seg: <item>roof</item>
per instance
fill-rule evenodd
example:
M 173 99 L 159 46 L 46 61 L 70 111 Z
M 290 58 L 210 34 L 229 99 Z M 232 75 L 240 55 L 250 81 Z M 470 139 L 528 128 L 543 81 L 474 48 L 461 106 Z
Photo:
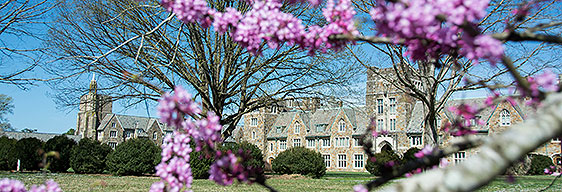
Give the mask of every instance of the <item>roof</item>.
M 288 127 L 295 118 L 300 117 L 299 119 L 303 122 L 306 132 L 306 137 L 322 137 L 330 135 L 330 131 L 328 128 L 337 120 L 335 119 L 341 111 L 348 117 L 348 118 L 353 128 L 353 135 L 360 135 L 364 133 L 367 127 L 369 120 L 366 113 L 362 108 L 333 108 L 331 109 L 321 109 L 314 111 L 294 111 L 281 113 L 275 120 L 275 122 L 272 126 L 267 136 L 268 139 L 277 138 L 282 138 L 287 137 Z M 279 133 L 277 127 L 281 129 Z M 317 127 L 322 127 L 321 129 L 317 129 Z
M 154 123 L 158 123 L 158 124 L 163 131 L 172 131 L 173 129 L 172 127 L 168 126 L 165 124 L 160 122 L 159 119 L 155 118 L 144 117 L 138 116 L 125 115 L 113 114 L 107 114 L 102 120 L 99 127 L 98 126 L 97 130 L 102 130 L 106 127 L 107 127 L 110 121 L 114 118 L 116 118 L 123 129 L 134 129 L 132 130 L 143 129 L 145 135 L 148 130 Z M 141 133 L 141 137 L 142 135 L 143 133 Z
M 6 136 L 6 137 L 18 140 L 25 138 L 36 138 L 44 142 L 45 142 L 54 137 L 62 135 L 63 134 L 49 133 L 35 133 L 15 132 L 8 132 L 0 131 L 0 136 Z M 80 135 L 64 135 L 67 137 L 77 142 L 80 141 L 81 137 Z
M 422 133 L 423 131 L 423 124 L 425 107 L 421 101 L 417 101 L 415 104 L 411 114 L 412 114 L 409 120 L 406 131 L 408 133 Z

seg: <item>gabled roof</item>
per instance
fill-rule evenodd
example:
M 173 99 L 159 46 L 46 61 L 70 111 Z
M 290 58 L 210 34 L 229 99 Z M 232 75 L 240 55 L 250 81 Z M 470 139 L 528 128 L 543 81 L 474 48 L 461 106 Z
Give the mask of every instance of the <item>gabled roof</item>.
M 293 111 L 291 112 L 285 112 L 280 114 L 275 120 L 275 121 L 270 130 L 267 137 L 271 137 L 275 138 L 282 137 L 287 137 L 287 128 L 290 124 L 294 118 L 297 112 Z M 280 126 L 281 130 L 279 133 L 277 130 L 278 126 L 279 128 Z
M 97 130 L 102 130 L 108 126 L 109 126 L 109 122 L 115 117 L 123 129 L 131 129 L 135 130 L 139 129 L 143 130 L 145 134 L 154 123 L 158 123 L 158 125 L 162 131 L 169 131 L 173 130 L 173 128 L 162 123 L 157 118 L 153 118 L 136 116 L 127 115 L 111 114 L 107 114 L 102 120 L 99 127 L 98 126 Z
M 45 142 L 54 137 L 58 136 L 62 134 L 48 133 L 37 133 L 13 132 L 8 131 L 4 132 L 5 131 L 0 131 L 0 137 L 5 136 L 9 138 L 19 140 L 25 138 L 35 138 Z M 77 142 L 79 142 L 82 136 L 78 135 L 64 135 L 67 137 Z
M 414 106 L 411 117 L 410 117 L 406 130 L 407 133 L 422 133 L 423 131 L 423 123 L 425 111 L 425 107 L 421 101 L 417 101 Z

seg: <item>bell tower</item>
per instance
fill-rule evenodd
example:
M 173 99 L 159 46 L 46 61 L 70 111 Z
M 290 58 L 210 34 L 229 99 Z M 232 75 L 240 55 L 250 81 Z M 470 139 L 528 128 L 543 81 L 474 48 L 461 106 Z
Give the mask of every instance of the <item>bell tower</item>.
M 97 140 L 97 132 L 96 130 L 104 116 L 112 113 L 112 104 L 110 96 L 98 94 L 98 86 L 95 77 L 94 73 L 90 82 L 88 93 L 81 96 L 80 98 L 79 111 L 77 117 L 77 129 L 75 133 L 76 135 L 80 135 L 84 138 L 88 138 L 92 139 Z

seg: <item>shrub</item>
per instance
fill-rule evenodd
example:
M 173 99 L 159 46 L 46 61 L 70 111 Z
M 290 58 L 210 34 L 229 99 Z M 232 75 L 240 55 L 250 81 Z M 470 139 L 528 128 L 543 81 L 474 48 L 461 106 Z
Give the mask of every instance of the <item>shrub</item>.
M 223 145 L 220 149 L 222 151 L 226 151 L 230 150 L 233 152 L 237 152 L 240 150 L 244 150 L 242 151 L 248 152 L 251 157 L 251 159 L 247 161 L 243 162 L 243 165 L 249 167 L 255 167 L 259 168 L 263 170 L 265 164 L 263 160 L 263 155 L 261 150 L 255 145 L 245 141 L 238 143 L 227 143 Z
M 0 170 L 15 170 L 16 168 L 16 164 L 17 160 L 15 152 L 16 152 L 15 147 L 17 140 L 8 138 L 9 137 L 3 136 L 1 137 L 0 138 Z
M 372 174 L 377 176 L 381 176 L 383 175 L 391 172 L 393 167 L 388 165 L 391 161 L 393 162 L 395 166 L 399 164 L 400 159 L 397 154 L 396 154 L 392 151 L 381 151 L 383 152 L 374 154 L 375 161 L 368 160 L 365 168 L 366 168 L 368 172 Z
M 208 179 L 209 177 L 209 172 L 210 166 L 213 162 L 212 158 L 208 157 L 202 152 L 195 152 L 195 151 L 190 154 L 190 165 L 192 170 L 192 174 L 195 180 L 196 179 Z
M 404 163 L 414 160 L 419 159 L 413 155 L 421 150 L 420 149 L 415 147 L 412 147 L 410 148 L 403 154 L 402 161 Z
M 112 150 L 107 144 L 102 144 L 98 141 L 96 141 L 86 138 L 80 140 L 80 142 L 72 148 L 70 160 L 70 165 L 73 170 L 77 173 L 102 173 L 105 168 L 105 163 L 106 157 Z
M 45 145 L 45 152 L 55 151 L 59 153 L 58 158 L 52 157 L 48 157 L 47 161 L 50 162 L 48 169 L 53 172 L 66 172 L 67 169 L 70 168 L 70 158 L 73 145 L 74 147 L 77 143 L 75 141 L 69 138 L 64 135 L 59 135 L 61 136 L 56 136 L 48 140 Z
M 554 165 L 551 158 L 550 157 L 538 154 L 535 154 L 531 155 L 531 163 L 530 168 L 527 173 L 527 174 L 532 175 L 539 175 L 544 174 L 544 169 Z
M 20 165 L 22 170 L 39 170 L 40 166 L 42 162 L 43 147 L 44 143 L 40 140 L 35 138 L 24 138 L 16 142 L 15 147 L 16 153 L 16 158 L 20 160 Z
M 130 139 L 122 143 L 116 147 L 115 151 L 111 152 L 107 157 L 107 162 L 106 160 L 107 167 L 110 172 L 115 175 L 141 175 L 145 173 L 153 173 L 155 169 L 156 164 L 160 158 L 160 149 L 155 143 L 150 140 L 142 138 L 138 139 L 136 138 L 134 139 Z
M 319 178 L 323 176 L 326 172 L 326 168 L 322 157 L 320 153 L 303 147 L 293 147 L 295 148 L 290 148 L 280 153 L 277 158 L 273 160 L 272 165 L 272 169 L 276 172 L 283 174 L 298 174 L 310 176 L 314 178 Z

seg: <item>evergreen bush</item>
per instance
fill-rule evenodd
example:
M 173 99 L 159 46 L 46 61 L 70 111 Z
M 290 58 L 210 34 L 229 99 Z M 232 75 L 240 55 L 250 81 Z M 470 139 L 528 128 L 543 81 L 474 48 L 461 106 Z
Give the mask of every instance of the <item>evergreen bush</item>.
M 299 174 L 313 177 L 314 178 L 319 178 L 323 176 L 326 172 L 326 168 L 322 157 L 320 153 L 303 147 L 293 147 L 295 148 L 290 148 L 280 153 L 277 158 L 273 160 L 272 164 L 272 168 L 275 172 L 283 174 Z
M 403 154 L 402 161 L 404 163 L 418 159 L 418 158 L 413 155 L 421 150 L 420 149 L 415 147 L 412 147 L 410 148 Z
M 102 144 L 98 141 L 96 141 L 86 138 L 82 138 L 79 143 L 72 148 L 70 160 L 70 165 L 73 170 L 77 173 L 102 173 L 106 166 L 106 156 L 113 150 L 106 144 Z
M 251 157 L 251 159 L 247 161 L 243 162 L 243 165 L 249 167 L 256 167 L 261 169 L 262 170 L 264 169 L 265 163 L 263 160 L 263 156 L 262 152 L 257 146 L 246 141 L 242 141 L 244 142 L 236 143 L 226 143 L 219 149 L 222 151 L 226 151 L 230 150 L 235 153 L 241 150 L 248 153 Z
M 399 165 L 400 161 L 400 160 L 399 156 L 392 151 L 381 151 L 383 152 L 374 154 L 374 161 L 368 160 L 366 166 L 367 171 L 373 175 L 379 176 L 383 176 L 384 175 L 391 172 L 393 167 Z M 388 165 L 393 164 L 392 167 Z
M 45 145 L 45 152 L 55 151 L 59 153 L 58 157 L 48 157 L 47 161 L 50 162 L 48 169 L 53 172 L 66 172 L 70 166 L 70 158 L 73 145 L 74 147 L 77 143 L 75 141 L 69 138 L 64 135 L 60 135 L 52 138 L 47 141 Z
M 1 136 L 3 137 L 0 137 L 0 170 L 15 170 L 17 161 L 16 154 L 15 145 L 17 141 L 16 139 L 11 139 L 5 136 Z
M 115 151 L 111 152 L 107 157 L 107 168 L 112 174 L 117 175 L 141 175 L 145 173 L 152 173 L 155 171 L 155 167 L 160 159 L 160 149 L 155 143 L 148 139 L 142 138 L 134 138 L 122 143 L 116 147 Z
M 531 157 L 531 163 L 530 168 L 527 172 L 528 175 L 540 175 L 544 174 L 544 170 L 545 168 L 549 168 L 550 166 L 554 166 L 552 159 L 550 157 L 538 154 L 532 154 Z
M 41 168 L 42 158 L 43 152 L 44 154 L 43 148 L 44 144 L 41 140 L 34 138 L 24 138 L 16 142 L 15 147 L 16 153 L 16 158 L 20 160 L 20 165 L 21 170 L 38 170 Z

